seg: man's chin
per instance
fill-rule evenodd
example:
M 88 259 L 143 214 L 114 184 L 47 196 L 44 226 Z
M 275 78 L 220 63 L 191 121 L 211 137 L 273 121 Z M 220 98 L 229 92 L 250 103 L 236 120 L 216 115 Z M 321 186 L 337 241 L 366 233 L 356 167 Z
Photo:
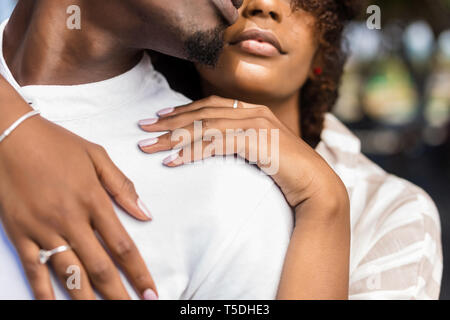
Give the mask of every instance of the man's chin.
M 218 60 L 223 48 L 224 42 L 224 34 L 226 27 L 226 25 L 223 21 L 220 25 L 213 29 L 205 31 L 195 31 L 192 35 L 188 36 L 184 44 L 184 47 L 187 59 L 193 62 L 208 66 L 215 66 Z

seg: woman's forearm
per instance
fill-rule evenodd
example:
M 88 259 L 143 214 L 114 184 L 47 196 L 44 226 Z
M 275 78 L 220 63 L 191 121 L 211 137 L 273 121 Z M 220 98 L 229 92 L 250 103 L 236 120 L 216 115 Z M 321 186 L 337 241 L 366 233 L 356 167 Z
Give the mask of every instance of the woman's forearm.
M 349 218 L 349 204 L 347 195 L 343 195 L 332 205 L 325 199 L 319 199 L 299 205 L 296 210 L 296 223 L 286 257 L 277 299 L 348 299 L 350 241 Z
M 26 113 L 32 110 L 32 109 L 16 91 L 0 74 L 0 132 L 2 132 L 19 118 Z
M 140 297 L 151 300 L 157 297 L 155 285 L 145 263 L 132 240 L 117 218 L 108 194 L 131 215 L 147 222 L 150 218 L 138 203 L 139 198 L 131 182 L 114 164 L 102 148 L 85 140 L 41 117 L 34 117 L 20 124 L 0 145 L 0 220 L 4 229 L 15 248 L 22 262 L 24 270 L 36 299 L 51 299 L 55 297 L 47 266 L 38 262 L 39 248 L 46 249 L 56 248 L 62 245 L 70 245 L 74 254 L 66 256 L 64 264 L 53 264 L 53 270 L 72 299 L 96 299 L 94 288 L 102 297 L 112 299 L 128 299 L 129 294 L 123 285 L 116 266 L 107 254 L 109 253 L 127 275 Z M 22 116 L 32 109 L 0 74 L 0 134 Z M 73 290 L 67 286 L 67 265 L 80 266 L 81 289 Z M 100 221 L 105 218 L 113 225 L 102 231 L 85 221 Z M 91 239 L 88 246 L 82 243 L 78 234 L 95 234 L 103 239 Z M 127 259 L 123 259 L 115 243 L 127 244 Z M 91 266 L 102 265 L 105 271 L 102 282 L 98 280 L 98 273 Z M 80 232 L 74 233 L 69 230 L 76 230 Z

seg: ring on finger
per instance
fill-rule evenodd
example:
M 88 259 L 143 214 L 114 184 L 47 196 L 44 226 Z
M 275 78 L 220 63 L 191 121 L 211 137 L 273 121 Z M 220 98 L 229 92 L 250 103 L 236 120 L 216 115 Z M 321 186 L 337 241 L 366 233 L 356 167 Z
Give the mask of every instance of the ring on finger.
M 47 250 L 43 249 L 39 250 L 39 262 L 42 264 L 46 264 L 51 257 L 52 256 L 56 254 L 61 253 L 66 251 L 71 250 L 70 246 L 66 245 L 62 245 L 51 250 Z

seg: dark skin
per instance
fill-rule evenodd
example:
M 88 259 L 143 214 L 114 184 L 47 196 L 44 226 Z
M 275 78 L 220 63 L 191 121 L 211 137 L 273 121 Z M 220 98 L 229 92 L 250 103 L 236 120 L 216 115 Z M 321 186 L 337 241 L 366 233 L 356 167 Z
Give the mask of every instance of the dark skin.
M 199 161 L 211 155 L 236 154 L 255 163 L 274 180 L 295 212 L 296 223 L 287 253 L 278 293 L 278 299 L 347 299 L 348 294 L 350 243 L 350 211 L 348 195 L 344 184 L 323 158 L 301 139 L 299 99 L 300 91 L 308 77 L 315 77 L 311 70 L 319 64 L 314 16 L 301 9 L 292 12 L 290 0 L 245 0 L 238 21 L 225 31 L 225 46 L 216 68 L 207 68 L 197 64 L 203 87 L 203 92 L 207 95 L 214 94 L 226 97 L 211 96 L 163 114 L 153 124 L 147 125 L 141 121 L 141 127 L 148 132 L 170 131 L 158 138 L 157 144 L 140 148 L 145 152 L 152 153 L 185 147 L 176 158 L 164 163 L 170 167 L 178 167 L 194 161 Z M 268 139 L 267 150 L 275 146 L 276 154 L 265 158 L 265 152 L 260 153 L 259 142 L 246 144 L 245 148 L 239 149 L 234 137 L 230 138 L 225 133 L 229 129 L 278 131 L 279 141 Z M 193 121 L 202 121 L 205 128 L 218 130 L 221 134 L 214 137 L 213 143 L 203 131 L 203 141 L 198 137 L 196 142 L 201 142 L 205 150 L 215 150 L 210 153 L 194 153 L 195 139 L 178 140 L 172 137 L 172 133 L 181 128 L 190 132 L 190 137 L 195 137 Z M 263 35 L 248 32 L 256 29 L 273 34 L 279 43 L 278 49 L 265 40 Z M 237 109 L 233 109 L 234 98 L 240 101 Z M 250 40 L 241 36 L 251 34 Z M 258 155 L 258 159 L 251 159 L 251 155 Z
M 42 0 L 38 1 L 28 0 L 21 0 L 6 28 L 4 49 L 5 57 L 18 83 L 22 85 L 33 84 L 51 85 L 49 84 L 69 85 L 99 81 L 118 75 L 128 70 L 138 62 L 144 48 L 153 50 L 184 58 L 184 42 L 193 32 L 213 29 L 221 23 L 220 17 L 210 0 L 199 0 L 195 1 L 179 0 L 161 3 L 155 0 L 95 0 L 62 1 Z M 72 4 L 79 4 L 82 15 L 82 28 L 79 32 L 66 28 L 66 8 Z
M 197 68 L 201 75 L 203 90 L 206 96 L 211 94 L 238 99 L 264 105 L 270 105 L 272 110 L 278 109 L 285 112 L 280 112 L 276 115 L 293 130 L 296 134 L 300 135 L 299 127 L 300 119 L 298 104 L 300 89 L 309 76 L 313 76 L 311 70 L 316 51 L 314 19 L 311 15 L 302 10 L 291 11 L 291 0 L 282 0 L 280 1 L 246 1 L 241 9 L 241 15 L 235 24 L 227 29 L 225 33 L 225 46 L 216 68 L 210 69 L 197 64 Z M 266 57 L 253 54 L 241 50 L 238 45 L 233 44 L 240 34 L 251 29 L 269 30 L 279 41 L 283 53 L 270 57 Z M 271 16 L 266 12 L 272 12 L 273 17 L 269 18 Z
M 94 287 L 105 299 L 129 299 L 112 259 L 119 264 L 141 298 L 155 299 L 157 290 L 149 272 L 136 247 L 120 223 L 112 207 L 109 195 L 131 215 L 143 221 L 150 221 L 148 209 L 141 204 L 133 184 L 113 164 L 103 149 L 39 117 L 34 117 L 25 122 L 0 145 L 0 219 L 20 257 L 35 297 L 39 299 L 53 299 L 54 295 L 47 265 L 41 265 L 37 260 L 39 248 L 50 249 L 69 243 L 73 250 L 57 254 L 49 260 L 64 286 L 68 265 L 81 266 L 81 289 L 67 291 L 73 299 L 94 299 Z M 4 38 L 5 58 L 14 76 L 20 85 L 35 84 L 78 84 L 103 80 L 118 75 L 131 68 L 141 57 L 143 49 L 151 49 L 185 58 L 184 43 L 191 34 L 222 27 L 223 19 L 211 0 L 174 0 L 162 2 L 158 0 L 58 0 L 20 0 L 8 24 Z M 0 131 L 6 129 L 10 124 L 31 109 L 0 77 Z M 82 30 L 70 30 L 66 28 L 66 7 L 74 4 L 79 5 L 82 13 Z M 111 259 L 95 237 L 94 230 L 98 232 L 111 253 Z
M 163 115 L 155 126 L 142 127 L 149 131 L 157 131 L 187 126 L 194 120 L 204 120 L 218 129 L 231 128 L 236 125 L 243 128 L 280 129 L 280 171 L 272 176 L 284 193 L 288 201 L 295 210 L 297 223 L 288 252 L 278 294 L 279 299 L 346 299 L 348 290 L 349 216 L 348 198 L 343 184 L 323 159 L 300 138 L 298 103 L 299 90 L 308 76 L 312 76 L 310 71 L 315 59 L 316 44 L 312 17 L 302 11 L 290 12 L 290 0 L 246 0 L 237 24 L 227 30 L 225 39 L 226 47 L 215 70 L 197 66 L 202 76 L 205 93 L 216 93 L 252 103 L 239 103 L 239 110 L 230 110 L 233 100 L 213 97 L 179 108 L 173 113 Z M 236 37 L 250 26 L 270 30 L 276 34 L 282 46 L 283 54 L 267 58 L 237 49 L 233 43 Z M 50 84 L 54 81 L 78 81 L 70 78 L 70 72 L 75 72 L 80 79 L 84 76 L 93 78 L 97 75 L 73 69 L 71 64 L 56 70 L 54 74 L 68 77 L 54 80 L 44 74 Z M 145 151 L 150 153 L 171 148 L 169 135 L 161 136 L 159 144 Z M 103 171 L 102 177 L 114 177 L 113 170 L 107 170 L 107 165 L 98 160 Z M 52 151 L 66 151 L 64 145 L 51 140 Z M 84 142 L 81 149 L 94 159 L 88 143 Z M 102 228 L 106 221 L 98 220 L 93 227 Z M 39 230 L 47 230 L 47 226 L 28 224 Z M 249 150 L 234 150 L 246 158 Z M 177 166 L 184 164 L 177 160 L 166 165 Z M 45 168 L 44 173 L 59 171 L 54 168 Z M 22 145 L 15 153 L 29 149 Z M 122 196 L 127 193 L 120 190 L 113 193 Z M 31 177 L 27 176 L 22 182 L 25 186 Z M 60 130 L 52 134 L 65 137 Z M 89 167 L 78 172 L 90 172 Z M 63 255 L 53 263 L 58 265 Z M 22 136 L 19 141 L 26 141 L 26 136 Z M 83 159 L 83 154 L 77 154 L 78 159 Z M 123 181 L 124 177 L 119 175 L 118 181 Z M 96 192 L 96 198 L 101 199 L 101 195 Z M 121 62 L 119 49 L 117 59 Z M 69 139 L 60 139 L 66 144 Z M 15 182 L 20 181 L 20 177 L 15 177 Z M 95 53 L 94 57 L 105 57 Z M 51 134 L 47 133 L 46 137 L 50 140 Z M 27 225 L 22 221 L 16 225 Z M 45 278 L 38 278 L 41 284 Z M 44 128 L 36 128 L 44 133 Z M 11 158 L 11 168 L 15 158 Z M 66 50 L 60 50 L 62 56 Z M 81 58 L 85 52 L 79 52 Z M 83 193 L 78 190 L 72 193 Z M 38 77 L 32 81 L 40 81 Z M 72 63 L 78 63 L 76 58 Z M 264 171 L 264 165 L 259 164 Z M 44 203 L 51 201 L 50 197 Z M 200 159 L 187 159 L 193 161 Z

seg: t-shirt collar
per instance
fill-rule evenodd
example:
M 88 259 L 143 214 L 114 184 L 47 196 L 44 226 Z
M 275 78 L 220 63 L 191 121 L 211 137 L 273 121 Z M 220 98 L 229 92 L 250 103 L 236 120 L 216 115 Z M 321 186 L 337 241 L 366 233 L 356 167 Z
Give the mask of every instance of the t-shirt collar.
M 40 110 L 43 116 L 52 121 L 62 121 L 72 119 L 88 117 L 105 111 L 112 108 L 117 108 L 133 102 L 138 97 L 142 97 L 144 89 L 146 97 L 151 95 L 151 90 L 158 90 L 158 84 L 162 81 L 161 77 L 154 69 L 148 55 L 145 53 L 139 63 L 130 70 L 118 76 L 102 81 L 77 85 L 30 85 L 21 87 L 14 78 L 6 63 L 3 54 L 3 50 L 0 50 L 0 72 L 15 88 L 22 96 L 26 100 L 36 109 Z M 3 48 L 3 40 L 4 30 L 8 21 L 8 19 L 0 25 L 0 48 Z M 55 109 L 54 102 L 61 100 L 61 104 Z M 47 103 L 50 99 L 53 103 Z

